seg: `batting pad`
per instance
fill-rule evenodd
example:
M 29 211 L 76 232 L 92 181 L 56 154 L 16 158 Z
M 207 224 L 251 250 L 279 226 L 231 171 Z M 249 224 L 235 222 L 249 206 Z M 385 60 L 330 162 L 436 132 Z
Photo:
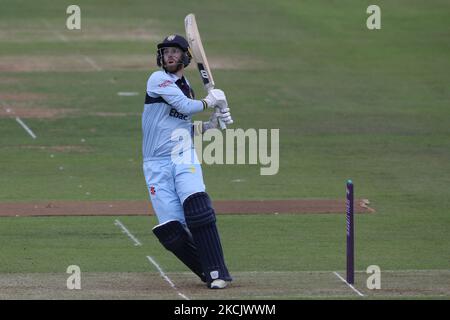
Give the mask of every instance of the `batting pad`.
M 153 228 L 153 232 L 165 248 L 170 251 L 180 260 L 204 282 L 206 282 L 206 278 L 203 272 L 202 265 L 199 258 L 198 251 L 190 234 L 181 223 L 179 220 L 171 220 Z
M 214 210 L 212 207 L 211 201 L 207 193 L 203 192 L 199 192 L 188 197 L 183 204 L 186 222 L 192 234 L 208 283 L 216 279 L 231 281 L 232 279 L 225 264 L 220 238 L 216 225 L 216 219 Z

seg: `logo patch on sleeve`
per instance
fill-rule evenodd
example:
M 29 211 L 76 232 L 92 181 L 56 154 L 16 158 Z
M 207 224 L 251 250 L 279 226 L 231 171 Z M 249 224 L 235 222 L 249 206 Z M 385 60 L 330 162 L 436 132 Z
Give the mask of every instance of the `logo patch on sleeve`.
M 156 191 L 155 192 L 155 188 L 156 187 L 152 186 L 151 185 L 150 190 L 151 195 L 155 195 Z
M 159 87 L 163 88 L 168 86 L 172 84 L 173 84 L 173 82 L 169 80 L 165 80 L 165 81 L 158 85 Z

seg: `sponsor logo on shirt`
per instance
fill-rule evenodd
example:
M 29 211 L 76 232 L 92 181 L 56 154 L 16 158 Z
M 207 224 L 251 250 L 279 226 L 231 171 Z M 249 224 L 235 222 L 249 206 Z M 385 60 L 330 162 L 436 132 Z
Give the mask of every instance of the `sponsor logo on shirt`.
M 183 114 L 179 112 L 174 108 L 171 108 L 169 115 L 169 116 L 177 118 L 183 120 L 188 120 L 188 116 Z

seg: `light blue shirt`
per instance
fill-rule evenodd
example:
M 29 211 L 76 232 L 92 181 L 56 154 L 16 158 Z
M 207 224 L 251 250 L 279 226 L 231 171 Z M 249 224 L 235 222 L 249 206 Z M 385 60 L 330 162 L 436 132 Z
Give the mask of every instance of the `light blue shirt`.
M 187 97 L 176 83 L 180 78 L 173 74 L 164 72 L 160 70 L 153 73 L 148 79 L 146 91 L 147 95 L 142 116 L 143 147 L 143 159 L 144 161 L 170 157 L 178 141 L 172 141 L 172 133 L 178 129 L 184 129 L 192 133 L 192 120 L 191 116 L 196 113 L 203 111 L 207 104 L 200 100 L 195 100 Z M 187 86 L 189 84 L 186 79 Z

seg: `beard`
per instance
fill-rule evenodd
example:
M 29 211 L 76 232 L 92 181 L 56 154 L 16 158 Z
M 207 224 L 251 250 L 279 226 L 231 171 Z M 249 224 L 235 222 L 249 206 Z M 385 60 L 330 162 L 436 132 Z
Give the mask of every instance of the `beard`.
M 181 61 L 178 61 L 178 62 L 170 64 L 170 65 L 166 63 L 165 65 L 165 69 L 169 72 L 171 73 L 175 73 L 176 72 L 182 68 L 183 64 Z

